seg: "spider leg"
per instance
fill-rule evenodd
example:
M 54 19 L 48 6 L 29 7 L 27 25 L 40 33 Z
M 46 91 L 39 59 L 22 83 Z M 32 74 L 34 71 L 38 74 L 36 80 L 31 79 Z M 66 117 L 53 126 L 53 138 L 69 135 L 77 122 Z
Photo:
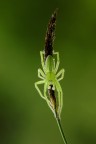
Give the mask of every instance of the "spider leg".
M 44 99 L 46 99 L 43 95 L 41 91 L 38 86 L 38 85 L 43 84 L 46 82 L 44 80 L 40 80 L 42 81 L 35 82 L 35 87 L 37 90 L 40 96 Z
M 58 111 L 59 117 L 60 117 L 63 105 L 63 92 L 61 87 L 58 81 L 55 81 L 56 88 L 58 93 Z
M 66 70 L 62 69 L 57 73 L 56 78 L 60 77 L 58 80 L 59 81 L 63 79 L 64 77 L 64 73 L 65 71 Z M 60 76 L 61 74 L 61 77 Z
M 38 71 L 38 77 L 44 80 L 45 79 L 45 75 L 43 71 L 41 71 L 43 70 L 39 68 Z
M 41 60 L 41 64 L 44 71 L 45 73 L 45 69 L 44 66 L 45 68 L 44 59 L 44 52 L 42 51 L 40 51 Z
M 57 73 L 57 71 L 59 67 L 60 61 L 59 56 L 59 52 L 54 52 L 53 50 L 53 54 L 56 54 L 57 56 L 57 61 L 55 70 Z

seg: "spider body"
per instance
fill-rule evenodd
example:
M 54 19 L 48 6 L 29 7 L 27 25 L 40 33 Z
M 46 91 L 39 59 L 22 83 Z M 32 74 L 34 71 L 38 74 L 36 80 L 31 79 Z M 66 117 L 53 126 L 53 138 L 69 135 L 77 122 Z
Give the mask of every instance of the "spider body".
M 46 57 L 45 66 L 45 70 L 44 70 L 46 74 L 49 73 L 54 73 L 55 71 L 55 67 L 53 57 L 50 55 L 48 55 L 47 59 Z
M 44 56 L 44 52 L 42 51 L 40 51 L 41 61 L 42 69 L 39 68 L 38 71 L 38 77 L 42 79 L 42 80 L 39 81 L 35 83 L 35 87 L 40 95 L 44 100 L 46 100 L 47 103 L 50 108 L 55 115 L 55 110 L 56 109 L 52 108 L 56 106 L 51 106 L 55 103 L 52 103 L 48 95 L 48 90 L 52 90 L 51 89 L 55 91 L 56 89 L 57 93 L 56 100 L 58 102 L 57 106 L 58 104 L 57 112 L 60 118 L 61 110 L 62 112 L 63 102 L 63 92 L 59 82 L 61 80 L 64 78 L 64 69 L 62 69 L 57 73 L 59 66 L 60 62 L 59 57 L 59 53 L 57 52 L 53 52 L 53 55 L 57 55 L 57 63 L 56 60 L 52 57 L 54 56 L 48 55 L 48 56 L 45 61 Z M 39 87 L 37 86 L 41 84 L 44 84 L 44 92 L 42 93 Z M 52 86 L 52 87 L 50 86 L 51 84 Z

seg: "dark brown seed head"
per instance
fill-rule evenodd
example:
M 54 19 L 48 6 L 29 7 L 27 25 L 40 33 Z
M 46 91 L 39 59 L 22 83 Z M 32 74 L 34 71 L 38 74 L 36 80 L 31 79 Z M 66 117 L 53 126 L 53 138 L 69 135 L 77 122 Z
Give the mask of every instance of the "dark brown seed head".
M 55 37 L 55 34 L 56 22 L 57 13 L 58 9 L 56 9 L 52 15 L 49 22 L 46 33 L 45 40 L 45 61 L 48 55 L 53 55 L 53 45 Z

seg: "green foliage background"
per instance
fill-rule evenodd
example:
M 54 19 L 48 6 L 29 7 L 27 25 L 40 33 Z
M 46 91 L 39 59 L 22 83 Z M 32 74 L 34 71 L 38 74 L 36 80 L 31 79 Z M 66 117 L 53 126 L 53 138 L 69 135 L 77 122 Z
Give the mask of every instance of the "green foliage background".
M 57 21 L 56 36 L 54 47 L 54 50 L 60 52 L 60 69 L 64 67 L 65 69 L 65 78 L 61 82 L 62 87 L 64 92 L 64 105 L 62 113 L 62 125 L 64 129 L 68 144 L 96 144 L 96 0 L 81 0 L 77 1 L 65 0 L 13 0 L 5 0 L 0 2 L 0 144 L 54 144 L 63 144 L 56 122 L 50 110 L 47 105 L 40 97 L 34 87 L 34 82 L 40 80 L 37 76 L 37 69 L 41 67 L 39 51 L 44 49 L 44 39 L 47 25 L 50 17 L 57 6 L 59 10 Z

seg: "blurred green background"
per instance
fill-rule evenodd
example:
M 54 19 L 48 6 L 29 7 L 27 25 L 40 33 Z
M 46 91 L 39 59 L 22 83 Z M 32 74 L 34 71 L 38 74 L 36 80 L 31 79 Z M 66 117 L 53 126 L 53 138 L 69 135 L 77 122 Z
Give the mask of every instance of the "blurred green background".
M 58 7 L 59 9 L 57 20 L 56 37 L 54 46 L 54 50 L 60 52 L 60 69 L 64 67 L 65 69 L 65 78 L 61 81 L 61 85 L 63 89 L 64 93 L 64 105 L 62 113 L 62 123 L 68 144 L 96 144 L 96 0 L 78 0 L 80 1 L 72 0 L 74 1 L 68 0 L 23 0 L 5 0 L 0 2 L 0 144 L 63 144 L 57 125 L 52 113 L 45 102 L 41 99 L 34 86 L 34 82 L 40 80 L 37 76 L 37 70 L 41 67 L 39 51 L 44 49 L 44 42 L 45 34 L 48 22 L 54 10 Z

